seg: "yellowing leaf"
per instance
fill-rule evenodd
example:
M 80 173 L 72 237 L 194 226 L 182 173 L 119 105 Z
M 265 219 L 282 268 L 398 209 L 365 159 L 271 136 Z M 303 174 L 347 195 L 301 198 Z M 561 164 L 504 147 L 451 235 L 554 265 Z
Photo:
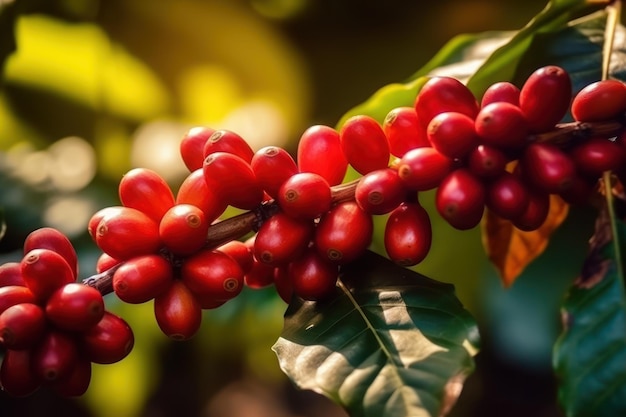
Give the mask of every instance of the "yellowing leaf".
M 525 268 L 545 250 L 552 234 L 566 218 L 569 210 L 569 205 L 556 195 L 550 195 L 550 208 L 548 216 L 543 225 L 536 230 L 528 232 L 515 228 L 510 221 L 502 219 L 488 210 L 482 222 L 482 239 L 486 254 L 498 271 L 502 282 L 505 287 L 510 287 Z

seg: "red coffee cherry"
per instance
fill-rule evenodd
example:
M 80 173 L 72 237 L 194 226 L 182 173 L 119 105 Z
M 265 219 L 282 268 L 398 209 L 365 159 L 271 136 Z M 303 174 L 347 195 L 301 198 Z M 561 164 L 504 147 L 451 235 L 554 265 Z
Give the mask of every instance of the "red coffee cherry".
M 30 349 L 41 339 L 45 332 L 46 326 L 46 318 L 43 309 L 38 305 L 30 303 L 21 303 L 9 307 L 0 314 L 0 344 L 8 349 Z
M 49 249 L 58 253 L 63 257 L 71 268 L 75 280 L 78 275 L 78 260 L 76 252 L 71 242 L 68 237 L 58 230 L 50 227 L 44 227 L 33 231 L 25 239 L 23 247 L 23 253 L 25 254 L 34 249 Z
M 248 273 L 251 269 L 253 264 L 253 259 L 252 244 L 250 246 L 243 242 L 238 240 L 233 240 L 217 247 L 216 250 L 232 257 L 239 265 L 244 273 Z
M 97 228 L 100 222 L 105 216 L 110 215 L 117 215 L 118 212 L 122 211 L 126 208 L 122 206 L 111 206 L 100 209 L 92 215 L 88 223 L 88 233 L 95 243 L 96 242 L 97 234 Z
M 263 190 L 260 186 L 248 162 L 236 155 L 224 152 L 215 152 L 207 156 L 204 162 L 203 169 L 204 177 L 208 188 L 214 190 L 216 196 L 224 201 L 229 205 L 245 210 L 251 210 L 257 206 L 262 202 L 264 195 Z
M 199 208 L 204 212 L 206 221 L 210 224 L 218 218 L 226 209 L 228 205 L 225 201 L 221 200 L 214 189 L 209 188 L 205 180 L 203 170 L 199 169 L 189 174 L 183 181 L 177 193 L 176 200 L 176 204 L 190 204 Z
M 186 133 L 182 137 L 179 147 L 180 154 L 184 163 L 190 172 L 194 171 L 201 168 L 205 157 L 203 153 L 205 144 L 209 138 L 215 131 L 214 129 L 207 127 L 193 127 Z
M 391 260 L 403 266 L 411 266 L 416 265 L 424 259 L 430 250 L 432 239 L 432 228 L 429 216 L 425 209 L 417 202 L 414 203 L 404 202 L 395 209 L 391 213 L 387 220 L 384 232 L 384 244 L 387 254 Z
M 439 152 L 433 148 L 425 147 L 411 150 L 402 157 L 397 167 L 399 177 L 403 180 L 408 189 L 418 191 L 426 191 L 437 187 L 443 179 L 452 171 L 454 164 L 453 160 Z
M 277 292 L 280 297 L 284 302 L 288 304 L 291 302 L 294 292 L 293 283 L 289 274 L 289 265 L 285 265 L 285 266 L 274 268 L 273 273 L 273 282 L 275 286 Z
M 573 160 L 564 152 L 555 145 L 543 143 L 532 143 L 526 147 L 523 154 L 520 158 L 521 170 L 522 174 L 534 187 L 547 193 L 558 193 L 571 187 L 573 181 L 576 175 L 576 169 Z
M 254 241 L 254 255 L 256 259 L 264 263 L 275 266 L 287 263 L 295 259 L 302 254 L 307 247 L 313 235 L 314 227 L 314 223 L 309 220 L 298 220 L 284 213 L 280 212 L 265 221 L 259 230 Z
M 433 117 L 428 125 L 427 132 L 427 136 L 431 144 L 437 151 L 450 158 L 462 158 L 471 150 L 478 145 L 478 138 L 474 129 L 474 119 L 469 117 L 464 114 L 456 112 L 444 112 Z
M 20 262 L 7 262 L 7 263 L 0 265 L 0 287 L 11 286 L 24 286 L 26 285 L 22 276 L 21 270 L 21 266 Z
M 71 268 L 60 254 L 48 249 L 34 249 L 26 254 L 21 261 L 21 272 L 26 285 L 32 292 L 39 301 L 44 301 L 58 288 L 68 283 L 74 282 L 74 276 Z
M 171 339 L 178 341 L 188 340 L 195 335 L 200 327 L 202 319 L 202 310 L 200 305 L 192 293 L 181 280 L 174 280 L 166 291 L 155 298 L 154 305 L 154 312 L 157 323 L 162 332 Z
M 56 290 L 50 297 L 47 302 L 45 307 L 46 317 L 55 325 L 61 329 L 71 331 L 84 331 L 95 325 L 102 319 L 105 309 L 103 298 L 99 291 L 92 287 L 78 283 L 70 283 Z
M 598 190 L 598 177 L 592 178 L 577 174 L 574 178 L 570 187 L 558 194 L 566 203 L 573 205 L 586 205 Z
M 538 69 L 529 76 L 520 90 L 520 107 L 528 124 L 530 131 L 538 133 L 550 130 L 565 116 L 570 104 L 572 92 L 572 87 L 571 80 L 568 73 L 562 68 L 550 65 Z
M 626 110 L 626 84 L 618 80 L 610 79 L 595 82 L 586 86 L 575 95 L 571 105 L 571 110 L 573 118 L 578 121 L 587 122 L 593 122 L 607 120 L 615 118 L 623 114 Z
M 466 169 L 457 169 L 449 174 L 441 183 L 436 193 L 436 208 L 440 215 L 453 227 L 460 230 L 465 230 L 470 229 L 478 225 L 483 215 L 485 200 L 485 188 L 483 184 Z
M 481 108 L 493 103 L 500 102 L 504 102 L 519 106 L 520 89 L 515 85 L 509 82 L 504 81 L 502 82 L 497 82 L 489 86 L 483 95 L 481 102 Z
M 504 172 L 501 176 L 488 184 L 486 198 L 486 206 L 495 214 L 505 219 L 511 219 L 520 217 L 525 212 L 530 200 L 528 190 L 521 178 L 508 172 Z
M 80 344 L 83 351 L 89 360 L 95 363 L 102 364 L 111 364 L 119 361 L 126 357 L 131 351 L 134 345 L 134 336 L 131 328 L 122 318 L 110 312 L 106 311 L 102 319 L 94 326 L 89 329 L 80 335 Z
M 296 260 L 290 263 L 288 267 L 288 276 L 292 284 L 294 293 L 303 299 L 308 300 L 320 300 L 331 296 L 335 291 L 338 274 L 338 266 L 321 255 L 314 249 L 309 249 L 300 257 Z
M 100 249 L 116 259 L 123 261 L 134 257 L 157 252 L 161 246 L 159 234 L 158 223 L 139 210 L 127 207 L 106 214 L 99 223 L 96 230 L 96 243 Z
M 8 349 L 4 352 L 4 356 L 0 368 L 0 385 L 5 392 L 14 397 L 25 397 L 34 393 L 40 386 L 40 380 L 32 373 L 31 356 L 31 351 L 27 350 L 12 350 Z
M 216 152 L 224 152 L 239 156 L 241 158 L 249 164 L 252 159 L 254 152 L 248 143 L 238 134 L 232 131 L 224 129 L 220 129 L 215 131 L 208 139 L 205 144 L 203 150 L 204 159 L 209 155 Z
M 162 242 L 173 254 L 181 256 L 186 256 L 198 251 L 205 245 L 210 224 L 206 220 L 204 213 L 200 208 L 189 204 L 177 204 L 165 213 L 159 225 L 159 235 Z
M 278 194 L 278 201 L 281 208 L 287 215 L 297 219 L 313 219 L 318 217 L 329 210 L 332 202 L 331 190 L 327 181 L 320 175 L 308 172 L 295 174 L 284 182 L 280 188 Z
M 370 215 L 365 212 L 353 201 L 338 204 L 323 216 L 317 226 L 314 239 L 316 248 L 323 257 L 335 263 L 344 264 L 356 259 L 359 255 L 365 251 L 371 242 L 373 231 L 373 221 Z
M 339 133 L 334 129 L 330 127 L 322 125 L 315 125 L 305 130 L 298 143 L 297 154 L 297 164 L 300 172 L 312 172 L 318 174 L 326 179 L 330 186 L 338 185 L 342 182 L 347 170 L 348 162 L 342 150 Z
M 52 390 L 58 395 L 62 397 L 75 397 L 82 396 L 88 389 L 91 380 L 92 368 L 91 361 L 86 358 L 79 356 L 69 374 L 63 378 L 55 381 L 51 386 Z
M 229 256 L 221 252 L 213 250 L 205 249 L 190 257 L 185 260 L 181 268 L 181 276 L 183 281 L 196 297 L 203 308 L 213 308 L 216 303 L 223 302 L 231 299 L 237 296 L 243 289 L 243 272 L 237 262 Z
M 174 196 L 167 182 L 157 173 L 146 168 L 135 168 L 126 173 L 122 178 L 118 187 L 118 191 L 120 200 L 124 206 L 136 209 L 142 212 L 158 224 L 165 212 L 174 205 L 175 201 Z
M 254 154 L 251 163 L 251 167 L 260 185 L 269 196 L 277 198 L 280 187 L 284 182 L 292 176 L 298 173 L 298 168 L 295 162 L 291 156 L 285 149 L 275 146 L 268 146 L 261 149 Z
M 46 383 L 57 381 L 69 376 L 73 370 L 78 360 L 78 352 L 76 340 L 68 333 L 55 330 L 49 330 L 44 336 L 42 340 L 32 352 L 32 369 L 35 375 L 42 381 Z
M 466 164 L 469 171 L 475 176 L 486 179 L 495 178 L 501 175 L 505 170 L 508 161 L 506 156 L 502 150 L 488 145 L 479 145 L 469 153 Z
M 98 258 L 96 264 L 96 273 L 101 273 L 108 270 L 113 267 L 119 264 L 120 261 L 103 252 Z
M 157 254 L 150 254 L 133 258 L 127 261 L 116 270 L 113 276 L 113 289 L 116 294 L 122 301 L 133 304 L 138 304 L 146 302 L 153 299 L 167 289 L 171 283 L 174 277 L 172 267 L 169 261 Z
M 356 171 L 363 175 L 374 170 L 388 167 L 390 155 L 388 142 L 384 132 L 381 126 L 376 120 L 369 116 L 363 115 L 358 115 L 350 118 L 345 122 L 340 131 L 340 138 L 341 148 L 349 163 Z
M 391 110 L 386 116 L 382 124 L 383 130 L 388 140 L 390 153 L 397 157 L 401 157 L 407 152 L 412 149 L 431 146 L 426 134 L 425 128 L 420 123 L 418 119 L 417 113 L 414 107 L 398 107 Z
M 620 169 L 626 162 L 626 152 L 623 147 L 617 143 L 604 138 L 592 138 L 578 144 L 569 151 L 569 156 L 573 161 L 578 171 L 590 177 L 597 178 L 605 171 L 615 171 Z
M 36 303 L 37 301 L 34 295 L 30 289 L 24 286 L 12 285 L 0 287 L 0 314 L 10 307 L 17 304 L 26 303 Z
M 394 209 L 403 201 L 407 194 L 407 189 L 403 181 L 398 175 L 396 170 L 389 168 L 373 171 L 361 177 L 355 189 L 355 200 L 361 209 L 369 214 L 378 215 L 389 213 Z
M 506 102 L 496 102 L 483 107 L 478 114 L 475 123 L 475 129 L 482 143 L 491 146 L 502 149 L 518 149 L 525 145 L 527 137 L 529 133 L 529 128 L 521 109 L 517 106 Z
M 274 270 L 278 268 L 268 263 L 259 261 L 256 257 L 253 257 L 253 263 L 251 268 L 244 274 L 244 284 L 251 288 L 257 289 L 264 288 L 270 285 L 274 282 Z M 280 267 L 287 265 L 288 264 L 284 264 Z
M 514 226 L 518 229 L 524 231 L 533 231 L 539 228 L 546 220 L 549 212 L 550 204 L 550 195 L 541 191 L 529 190 L 529 203 L 524 213 L 520 216 L 511 220 Z
M 477 101 L 473 94 L 465 85 L 455 78 L 442 76 L 436 76 L 428 80 L 424 85 L 418 94 L 414 105 L 419 121 L 425 129 L 430 122 L 436 115 L 446 112 L 456 112 L 461 113 L 473 119 L 475 118 L 479 110 L 479 106 Z

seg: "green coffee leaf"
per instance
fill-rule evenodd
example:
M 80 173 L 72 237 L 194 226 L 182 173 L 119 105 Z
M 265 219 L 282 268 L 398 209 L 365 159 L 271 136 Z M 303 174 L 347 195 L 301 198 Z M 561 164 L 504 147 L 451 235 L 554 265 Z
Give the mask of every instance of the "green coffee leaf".
M 474 368 L 473 356 L 477 351 L 478 330 L 475 322 L 456 297 L 452 285 L 438 282 L 394 264 L 387 259 L 368 251 L 363 257 L 342 269 L 338 291 L 334 298 L 320 302 L 294 300 L 285 314 L 285 325 L 280 338 L 273 347 L 282 369 L 300 388 L 313 390 L 326 396 L 345 408 L 353 416 L 443 416 L 449 411 L 460 393 L 465 378 Z
M 626 224 L 615 218 L 605 209 L 599 215 L 594 236 L 590 241 L 589 253 L 580 275 L 568 293 L 562 308 L 563 331 L 555 346 L 553 364 L 559 380 L 559 399 L 567 417 L 626 415 L 626 295 L 624 287 L 623 253 L 620 249 L 626 241 Z M 613 230 L 617 230 L 617 236 L 613 238 Z

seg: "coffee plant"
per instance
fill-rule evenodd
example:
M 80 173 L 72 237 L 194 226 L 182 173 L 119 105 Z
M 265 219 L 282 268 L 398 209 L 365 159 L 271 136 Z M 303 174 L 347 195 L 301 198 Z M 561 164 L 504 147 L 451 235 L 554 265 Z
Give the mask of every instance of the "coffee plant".
M 180 141 L 180 155 L 189 173 L 175 194 L 158 172 L 145 168 L 133 168 L 118 181 L 119 205 L 99 209 L 85 227 L 101 252 L 93 277 L 79 277 L 77 254 L 68 238 L 49 226 L 32 231 L 24 243 L 23 258 L 0 266 L 0 342 L 3 354 L 0 383 L 8 395 L 27 396 L 39 389 L 49 389 L 61 396 L 80 396 L 89 389 L 92 363 L 111 364 L 124 359 L 134 346 L 133 331 L 124 319 L 106 310 L 105 299 L 112 296 L 128 304 L 153 303 L 155 323 L 169 339 L 184 341 L 202 331 L 202 310 L 217 309 L 239 295 L 243 289 L 273 287 L 287 305 L 282 334 L 273 347 L 281 368 L 297 387 L 317 391 L 345 408 L 351 416 L 445 416 L 453 407 L 480 347 L 476 322 L 455 296 L 454 287 L 411 270 L 427 258 L 437 231 L 431 220 L 438 217 L 460 232 L 480 227 L 485 252 L 508 288 L 541 253 L 573 207 L 592 207 L 597 217 L 587 256 L 562 304 L 562 332 L 554 348 L 553 365 L 559 384 L 558 398 L 566 416 L 626 416 L 626 307 L 623 239 L 626 235 L 626 71 L 625 28 L 619 24 L 621 1 L 553 0 L 527 25 L 516 33 L 493 32 L 456 38 L 405 83 L 386 86 L 344 116 L 336 126 L 315 125 L 302 132 L 295 156 L 277 145 L 254 150 L 239 133 L 213 126 L 190 129 Z M 375 229 L 381 229 L 382 242 L 374 242 Z M 228 207 L 237 208 L 241 214 L 229 215 Z

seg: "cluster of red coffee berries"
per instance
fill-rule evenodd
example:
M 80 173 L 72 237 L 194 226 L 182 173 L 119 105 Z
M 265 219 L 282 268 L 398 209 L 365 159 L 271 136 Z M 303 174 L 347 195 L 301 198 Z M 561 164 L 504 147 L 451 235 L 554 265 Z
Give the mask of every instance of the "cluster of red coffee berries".
M 123 301 L 136 304 L 153 301 L 156 321 L 164 333 L 177 341 L 191 338 L 201 326 L 202 310 L 215 308 L 237 296 L 245 286 L 259 288 L 274 285 L 279 295 L 288 303 L 294 295 L 307 300 L 319 300 L 333 292 L 341 266 L 356 259 L 371 243 L 374 230 L 373 216 L 385 215 L 384 247 L 390 259 L 404 266 L 416 265 L 428 255 L 432 237 L 431 220 L 418 199 L 424 191 L 435 190 L 435 210 L 453 227 L 464 231 L 478 225 L 486 208 L 522 231 L 534 231 L 545 222 L 553 194 L 572 204 L 586 203 L 602 173 L 609 171 L 626 180 L 626 140 L 623 135 L 626 106 L 626 84 L 616 80 L 604 80 L 588 85 L 572 97 L 572 83 L 566 70 L 550 65 L 533 72 L 520 88 L 509 82 L 494 83 L 479 101 L 465 85 L 452 77 L 433 77 L 425 83 L 412 106 L 391 109 L 382 123 L 366 115 L 352 116 L 338 129 L 320 125 L 308 128 L 300 138 L 295 159 L 283 148 L 269 145 L 255 152 L 242 137 L 232 131 L 198 127 L 186 132 L 179 147 L 182 158 L 190 172 L 175 193 L 158 173 L 144 168 L 131 169 L 119 182 L 120 205 L 102 209 L 93 215 L 87 229 L 102 252 L 96 266 L 98 275 L 77 284 L 77 256 L 67 238 L 53 229 L 41 229 L 28 236 L 22 261 L 0 266 L 0 343 L 6 350 L 0 373 L 0 383 L 9 394 L 26 395 L 44 383 L 64 395 L 79 395 L 88 387 L 91 363 L 110 363 L 126 357 L 133 343 L 132 332 L 123 320 L 105 311 L 102 294 L 113 292 Z M 244 213 L 227 219 L 219 219 L 230 205 Z M 361 175 L 357 180 L 343 183 L 349 166 Z M 557 125 L 569 111 L 575 122 Z
M 14 396 L 29 395 L 43 385 L 64 396 L 78 396 L 85 392 L 90 383 L 92 363 L 109 364 L 123 359 L 133 347 L 134 339 L 132 331 L 123 319 L 105 310 L 102 294 L 94 288 L 76 282 L 78 265 L 75 251 L 67 237 L 55 229 L 43 228 L 30 233 L 24 244 L 24 255 L 20 262 L 10 262 L 0 266 L 0 346 L 5 349 L 0 372 L 0 384 L 5 391 Z

